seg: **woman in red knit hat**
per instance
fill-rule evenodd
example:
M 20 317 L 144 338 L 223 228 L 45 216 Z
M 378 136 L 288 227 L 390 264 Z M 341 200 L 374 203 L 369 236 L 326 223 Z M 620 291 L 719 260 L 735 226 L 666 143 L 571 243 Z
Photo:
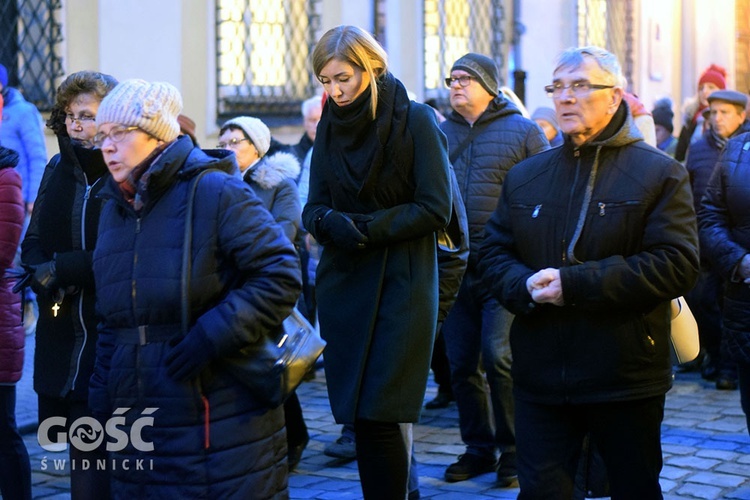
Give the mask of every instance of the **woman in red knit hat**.
M 708 96 L 715 91 L 726 89 L 726 70 L 722 67 L 712 63 L 702 74 L 698 82 L 698 90 L 697 95 L 687 100 L 683 106 L 683 125 L 679 137 L 675 154 L 675 158 L 679 161 L 684 161 L 690 144 L 701 137 L 703 133 L 703 111 L 708 108 Z

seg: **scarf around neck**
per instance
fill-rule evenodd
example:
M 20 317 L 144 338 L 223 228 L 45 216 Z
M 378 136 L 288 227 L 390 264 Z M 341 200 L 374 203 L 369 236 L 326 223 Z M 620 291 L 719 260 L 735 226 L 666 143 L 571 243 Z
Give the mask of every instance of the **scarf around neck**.
M 330 166 L 328 182 L 337 185 L 332 190 L 350 198 L 348 203 L 358 206 L 362 203 L 369 207 L 404 201 L 394 200 L 388 186 L 395 181 L 395 185 L 404 185 L 399 179 L 411 184 L 410 175 L 414 157 L 413 141 L 407 126 L 407 120 L 410 103 L 405 87 L 391 73 L 387 72 L 378 79 L 378 101 L 375 119 L 371 115 L 371 93 L 369 87 L 349 105 L 341 107 L 329 99 L 322 116 L 315 148 L 319 143 Z M 389 182 L 379 182 L 387 178 Z

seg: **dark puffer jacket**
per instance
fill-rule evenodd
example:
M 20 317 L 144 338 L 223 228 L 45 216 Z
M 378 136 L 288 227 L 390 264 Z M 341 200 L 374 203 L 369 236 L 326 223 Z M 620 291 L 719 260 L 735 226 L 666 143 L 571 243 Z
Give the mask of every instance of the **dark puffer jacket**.
M 711 131 L 707 131 L 702 138 L 695 142 L 690 147 L 689 157 L 687 157 L 686 166 L 690 176 L 691 185 L 693 189 L 693 196 L 695 209 L 698 213 L 702 198 L 705 193 L 709 180 L 720 155 L 723 150 L 724 145 L 718 143 L 715 136 Z M 732 136 L 737 136 L 746 132 L 750 132 L 750 122 L 745 121 Z
M 97 336 L 95 309 L 96 298 L 92 265 L 92 254 L 96 242 L 101 202 L 95 197 L 109 175 L 100 150 L 92 150 L 74 145 L 68 136 L 58 138 L 60 153 L 51 159 L 45 170 L 27 232 L 22 244 L 22 261 L 28 264 L 41 264 L 55 258 L 59 285 L 66 291 L 56 315 L 52 309 L 54 302 L 50 294 L 38 294 L 37 299 L 39 308 L 34 365 L 34 389 L 38 394 L 58 398 L 70 397 L 76 401 L 86 401 L 88 397 L 88 385 L 93 369 Z
M 102 321 L 95 370 L 90 389 L 90 403 L 96 415 L 108 416 L 118 408 L 129 408 L 122 429 L 129 434 L 135 420 L 152 407 L 153 425 L 143 430 L 144 441 L 153 443 L 153 452 L 140 452 L 131 445 L 111 454 L 115 461 L 145 459 L 152 468 L 135 472 L 118 468 L 113 471 L 113 495 L 122 498 L 284 498 L 286 494 L 286 443 L 282 407 L 267 411 L 247 388 L 222 368 L 222 357 L 237 353 L 241 347 L 277 332 L 283 320 L 290 312 L 301 289 L 299 264 L 294 248 L 247 185 L 236 174 L 236 163 L 231 152 L 217 151 L 206 152 L 194 147 L 189 137 L 180 137 L 165 150 L 149 168 L 149 185 L 143 209 L 136 213 L 111 180 L 100 194 L 108 200 L 103 207 L 94 265 Z M 190 335 L 199 329 L 213 346 L 217 357 L 198 377 L 187 382 L 175 382 L 166 372 L 165 356 L 181 336 L 181 270 L 186 201 L 191 178 L 205 168 L 218 168 L 225 172 L 211 172 L 200 180 L 194 204 L 190 289 Z
M 701 247 L 726 283 L 723 308 L 723 333 L 729 347 L 728 351 L 735 360 L 750 364 L 750 286 L 744 284 L 736 272 L 736 268 L 746 254 L 750 252 L 750 133 L 745 133 L 729 141 L 711 176 L 699 213 Z
M 16 280 L 8 273 L 12 266 L 22 231 L 24 216 L 24 208 L 22 196 L 20 175 L 14 168 L 18 161 L 18 153 L 0 146 L 0 384 L 12 384 L 20 379 L 23 368 L 25 337 L 21 319 L 21 299 L 19 294 L 11 292 Z
M 476 260 L 476 251 L 480 246 L 484 236 L 484 226 L 497 205 L 503 181 L 509 170 L 521 161 L 550 147 L 543 132 L 534 122 L 524 117 L 516 106 L 510 101 L 500 95 L 490 102 L 485 111 L 472 126 L 486 128 L 468 145 L 454 162 L 453 166 L 458 182 L 460 194 L 465 204 L 470 234 L 470 247 L 472 251 L 469 262 L 469 268 L 473 268 Z M 448 138 L 450 152 L 459 147 L 471 131 L 472 127 L 461 115 L 454 110 L 440 126 Z
M 564 145 L 536 156 L 516 166 L 507 176 L 498 208 L 487 225 L 487 237 L 480 252 L 480 270 L 487 288 L 516 316 L 511 329 L 514 391 L 517 398 L 545 404 L 575 404 L 638 399 L 665 394 L 671 385 L 672 373 L 670 358 L 670 299 L 690 291 L 698 275 L 698 237 L 688 177 L 685 167 L 635 136 L 633 123 L 624 101 L 607 127 L 591 142 L 576 148 L 567 137 Z M 526 286 L 527 279 L 539 269 L 559 268 L 565 305 L 535 304 Z M 582 202 L 590 199 L 583 212 Z

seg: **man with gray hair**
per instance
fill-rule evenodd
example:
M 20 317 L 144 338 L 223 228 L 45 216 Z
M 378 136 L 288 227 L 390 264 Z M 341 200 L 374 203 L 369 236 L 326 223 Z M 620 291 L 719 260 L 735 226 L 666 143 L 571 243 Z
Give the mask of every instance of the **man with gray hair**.
M 486 226 L 486 237 L 480 250 L 480 273 L 492 294 L 515 315 L 511 330 L 518 469 L 521 499 L 571 498 L 584 436 L 589 433 L 601 454 L 609 476 L 612 498 L 662 499 L 659 479 L 662 463 L 660 428 L 664 413 L 665 394 L 673 383 L 670 356 L 670 300 L 689 291 L 698 276 L 699 264 L 696 222 L 687 172 L 679 163 L 643 142 L 635 127 L 623 94 L 620 65 L 614 55 L 598 47 L 571 48 L 561 54 L 546 91 L 552 97 L 564 138 L 563 145 L 524 161 L 507 174 L 498 206 Z

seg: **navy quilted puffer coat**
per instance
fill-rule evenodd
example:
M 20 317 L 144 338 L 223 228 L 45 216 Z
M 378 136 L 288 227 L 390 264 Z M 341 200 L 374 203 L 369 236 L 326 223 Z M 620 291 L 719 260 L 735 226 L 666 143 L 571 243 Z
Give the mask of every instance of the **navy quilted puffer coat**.
M 470 234 L 470 247 L 469 268 L 473 268 L 477 257 L 476 252 L 482 243 L 485 225 L 497 205 L 503 182 L 508 171 L 519 162 L 550 147 L 542 130 L 532 121 L 524 117 L 516 106 L 500 94 L 488 105 L 486 110 L 473 125 L 473 127 L 486 127 L 460 154 L 453 164 L 459 187 L 460 193 L 465 205 Z M 473 128 L 461 115 L 454 110 L 440 126 L 448 138 L 449 152 L 460 146 Z
M 246 184 L 236 174 L 236 164 L 232 153 L 220 151 L 205 152 L 193 147 L 189 137 L 181 137 L 169 146 L 151 165 L 148 191 L 143 209 L 136 213 L 111 180 L 100 192 L 107 200 L 102 210 L 94 264 L 99 312 L 102 318 L 95 369 L 90 388 L 90 403 L 96 416 L 108 417 L 120 408 L 128 408 L 122 429 L 129 434 L 136 419 L 152 408 L 153 425 L 142 428 L 143 442 L 153 444 L 153 451 L 138 451 L 132 440 L 124 450 L 111 452 L 114 460 L 130 460 L 131 471 L 117 467 L 112 471 L 113 495 L 120 498 L 287 498 L 286 440 L 282 407 L 269 411 L 257 402 L 247 388 L 222 369 L 222 357 L 235 353 L 242 347 L 277 332 L 283 318 L 289 314 L 300 292 L 300 269 L 294 247 Z M 191 329 L 202 329 L 218 356 L 198 377 L 185 383 L 173 381 L 166 372 L 165 356 L 182 334 L 180 325 L 182 248 L 187 191 L 193 176 L 205 168 L 218 168 L 225 172 L 213 172 L 200 179 L 194 205 L 190 290 Z M 142 459 L 143 470 L 131 470 L 137 459 Z
M 745 133 L 729 141 L 712 174 L 699 213 L 700 243 L 702 249 L 726 283 L 723 308 L 723 334 L 728 344 L 730 354 L 735 360 L 745 363 L 750 363 L 750 286 L 744 284 L 736 271 L 736 267 L 750 250 L 750 133 Z

